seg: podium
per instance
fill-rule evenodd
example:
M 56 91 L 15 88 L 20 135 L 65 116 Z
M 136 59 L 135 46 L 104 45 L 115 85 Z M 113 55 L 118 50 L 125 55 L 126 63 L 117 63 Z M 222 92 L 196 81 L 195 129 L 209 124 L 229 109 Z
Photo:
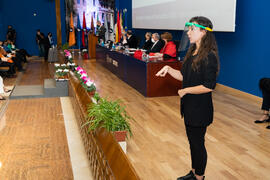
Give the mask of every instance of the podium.
M 88 49 L 89 59 L 97 58 L 96 57 L 96 44 L 98 44 L 98 38 L 95 34 L 91 33 L 89 33 L 88 38 Z

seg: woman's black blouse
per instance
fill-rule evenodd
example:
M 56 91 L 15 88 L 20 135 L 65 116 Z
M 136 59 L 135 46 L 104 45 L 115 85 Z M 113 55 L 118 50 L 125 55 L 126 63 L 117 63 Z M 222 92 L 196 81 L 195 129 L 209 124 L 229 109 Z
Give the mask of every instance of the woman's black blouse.
M 184 118 L 185 124 L 189 126 L 199 127 L 203 127 L 207 126 L 212 123 L 213 119 L 213 111 L 212 94 L 210 91 L 209 93 L 199 94 L 186 94 L 181 100 L 181 113 Z M 192 57 L 186 60 L 182 67 L 181 72 L 183 76 L 183 88 L 191 87 L 195 86 L 202 85 L 210 89 L 214 89 L 216 85 L 217 74 L 218 68 L 218 64 L 217 57 L 213 53 L 209 53 L 208 57 L 202 60 L 198 70 L 194 71 L 192 68 L 192 62 L 196 56 L 192 56 Z

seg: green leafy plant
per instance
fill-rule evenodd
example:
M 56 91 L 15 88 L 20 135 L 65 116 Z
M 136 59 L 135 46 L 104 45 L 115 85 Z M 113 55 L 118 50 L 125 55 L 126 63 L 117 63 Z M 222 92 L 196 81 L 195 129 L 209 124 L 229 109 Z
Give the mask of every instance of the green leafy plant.
M 67 42 L 64 44 L 63 44 L 61 48 L 63 49 L 61 50 L 67 50 L 69 47 L 69 43 Z
M 113 101 L 108 101 L 108 100 L 104 98 L 100 98 L 98 94 L 95 94 L 94 99 L 95 97 L 97 103 L 93 103 L 88 106 L 88 114 L 87 121 L 83 126 L 87 125 L 89 126 L 88 130 L 94 130 L 98 128 L 104 128 L 108 131 L 112 132 L 117 131 L 127 131 L 131 137 L 132 135 L 131 129 L 130 127 L 129 120 L 133 120 L 132 119 L 127 113 L 124 107 L 120 105 L 120 101 L 119 100 Z

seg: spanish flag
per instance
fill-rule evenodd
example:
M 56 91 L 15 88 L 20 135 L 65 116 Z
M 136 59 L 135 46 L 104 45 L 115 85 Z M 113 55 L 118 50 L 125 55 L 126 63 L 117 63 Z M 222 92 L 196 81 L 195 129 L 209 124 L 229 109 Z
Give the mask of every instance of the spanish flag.
M 74 45 L 75 45 L 76 41 L 75 38 L 75 34 L 73 20 L 73 16 L 71 12 L 70 22 L 70 26 L 69 39 L 69 45 L 70 47 Z

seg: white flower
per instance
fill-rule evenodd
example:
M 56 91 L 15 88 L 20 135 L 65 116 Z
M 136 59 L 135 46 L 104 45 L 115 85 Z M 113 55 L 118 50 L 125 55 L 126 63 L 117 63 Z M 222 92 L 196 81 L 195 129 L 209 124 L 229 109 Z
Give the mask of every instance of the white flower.
M 74 66 L 75 66 L 75 63 L 72 63 L 69 65 Z
M 62 72 L 62 69 L 57 69 L 56 72 Z
M 69 72 L 69 70 L 68 69 L 64 69 L 63 72 Z
M 79 73 L 83 71 L 83 69 L 81 69 L 77 72 Z
M 89 88 L 92 84 L 93 85 L 95 84 L 93 82 L 88 80 L 86 83 L 86 84 Z
M 53 65 L 56 67 L 59 67 L 61 65 L 57 63 Z
M 68 59 L 72 59 L 72 58 L 71 54 L 69 57 L 68 55 Z
M 66 64 L 69 66 L 72 64 L 69 62 Z
M 87 77 L 87 74 L 81 74 L 81 78 L 86 77 Z
M 62 67 L 66 66 L 66 64 L 61 64 Z

